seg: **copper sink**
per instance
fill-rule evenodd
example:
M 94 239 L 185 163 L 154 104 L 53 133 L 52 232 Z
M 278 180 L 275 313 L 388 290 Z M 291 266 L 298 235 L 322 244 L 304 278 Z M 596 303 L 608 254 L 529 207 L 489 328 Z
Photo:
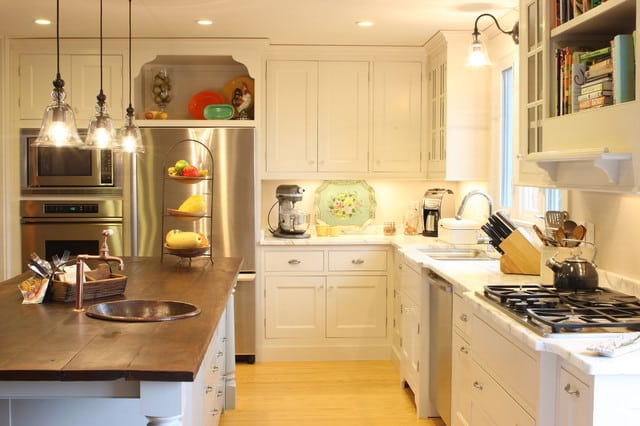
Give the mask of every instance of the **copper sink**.
M 165 321 L 181 319 L 192 317 L 200 314 L 200 309 L 195 305 L 188 303 L 176 301 L 150 300 L 120 300 L 115 301 L 99 303 L 86 308 L 86 314 L 91 317 L 105 320 L 129 322 L 144 322 Z

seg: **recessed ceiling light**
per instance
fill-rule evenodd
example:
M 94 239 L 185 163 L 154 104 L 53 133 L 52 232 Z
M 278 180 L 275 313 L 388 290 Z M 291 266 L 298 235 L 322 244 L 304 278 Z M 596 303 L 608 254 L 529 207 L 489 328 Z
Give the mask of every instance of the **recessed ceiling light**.
M 52 22 L 48 19 L 42 18 L 38 18 L 34 20 L 34 23 L 38 25 L 50 25 L 51 23 Z
M 357 25 L 361 27 L 369 27 L 374 25 L 374 23 L 370 21 L 357 21 L 356 24 Z
M 196 23 L 203 26 L 208 26 L 213 24 L 213 21 L 208 19 L 199 19 L 201 20 L 197 20 Z

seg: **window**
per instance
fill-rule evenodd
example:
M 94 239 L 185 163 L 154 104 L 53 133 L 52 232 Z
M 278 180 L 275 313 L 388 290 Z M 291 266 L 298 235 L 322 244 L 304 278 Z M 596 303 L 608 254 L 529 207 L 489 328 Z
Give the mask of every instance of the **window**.
M 514 84 L 513 67 L 508 67 L 501 72 L 501 91 L 502 95 L 500 109 L 500 138 L 501 142 L 500 157 L 500 171 L 499 186 L 500 205 L 510 209 L 512 218 L 532 222 L 541 216 L 547 210 L 562 210 L 562 194 L 560 190 L 531 187 L 522 187 L 513 185 L 513 165 L 514 155 L 513 151 L 514 119 Z

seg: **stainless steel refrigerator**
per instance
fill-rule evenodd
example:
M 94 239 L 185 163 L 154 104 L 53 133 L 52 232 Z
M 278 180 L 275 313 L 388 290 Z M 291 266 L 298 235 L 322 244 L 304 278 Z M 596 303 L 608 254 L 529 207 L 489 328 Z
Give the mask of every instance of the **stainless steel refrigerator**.
M 180 194 L 170 192 L 175 186 L 163 185 L 167 166 L 178 160 L 177 155 L 195 159 L 202 151 L 200 144 L 194 144 L 193 152 L 181 152 L 173 149 L 178 142 L 189 139 L 200 142 L 210 150 L 213 161 L 213 170 L 208 170 L 213 179 L 211 226 L 211 243 L 214 262 L 216 257 L 240 257 L 244 259 L 235 296 L 236 334 L 236 352 L 239 360 L 253 363 L 255 359 L 255 227 L 254 166 L 255 130 L 251 128 L 165 128 L 141 128 L 146 153 L 137 156 L 132 165 L 131 193 L 132 239 L 132 253 L 141 256 L 160 256 L 164 239 L 163 225 L 163 198 L 177 204 L 184 196 L 184 188 L 179 188 Z M 171 256 L 165 255 L 164 262 L 171 261 Z M 188 150 L 189 144 L 179 144 Z

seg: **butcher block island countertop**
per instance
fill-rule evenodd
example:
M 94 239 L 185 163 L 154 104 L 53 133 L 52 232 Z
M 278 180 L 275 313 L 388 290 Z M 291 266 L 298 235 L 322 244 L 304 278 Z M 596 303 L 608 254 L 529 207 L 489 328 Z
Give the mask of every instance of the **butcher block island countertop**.
M 9 382 L 24 384 L 29 382 L 56 381 L 63 387 L 65 382 L 140 383 L 161 382 L 165 385 L 178 382 L 193 382 L 199 372 L 233 290 L 242 260 L 238 258 L 216 258 L 213 264 L 206 258 L 193 259 L 190 267 L 177 264 L 177 258 L 169 257 L 160 262 L 159 258 L 125 258 L 123 271 L 118 272 L 128 277 L 124 295 L 84 301 L 85 308 L 95 303 L 111 300 L 130 299 L 171 300 L 190 303 L 199 307 L 201 311 L 196 317 L 166 321 L 150 322 L 124 322 L 96 319 L 74 311 L 74 303 L 48 302 L 38 305 L 23 304 L 17 284 L 33 273 L 26 273 L 0 283 L 0 399 L 13 399 L 7 392 Z M 140 385 L 140 399 L 144 392 Z

